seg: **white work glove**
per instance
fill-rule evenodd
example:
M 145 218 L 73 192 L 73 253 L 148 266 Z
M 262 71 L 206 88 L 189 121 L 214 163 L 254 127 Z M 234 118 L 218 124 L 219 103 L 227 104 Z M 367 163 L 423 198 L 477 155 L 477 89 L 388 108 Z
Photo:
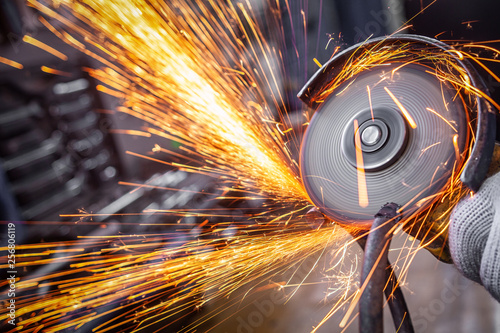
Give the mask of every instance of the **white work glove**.
M 486 180 L 478 192 L 472 197 L 464 199 L 454 208 L 451 218 L 449 230 L 449 241 L 452 259 L 460 272 L 468 278 L 483 285 L 496 300 L 500 302 L 500 172 Z

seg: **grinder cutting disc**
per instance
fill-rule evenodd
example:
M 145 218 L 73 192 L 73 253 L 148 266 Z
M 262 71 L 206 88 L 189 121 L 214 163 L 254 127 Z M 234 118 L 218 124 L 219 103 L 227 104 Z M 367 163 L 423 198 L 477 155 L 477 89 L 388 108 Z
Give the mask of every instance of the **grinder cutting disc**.
M 463 162 L 461 156 L 468 142 L 467 117 L 463 102 L 454 89 L 439 80 L 423 65 L 411 64 L 389 64 L 364 71 L 343 83 L 322 103 L 312 118 L 302 143 L 300 164 L 302 180 L 311 200 L 324 214 L 340 223 L 355 223 L 359 226 L 370 224 L 374 214 L 386 202 L 394 202 L 403 206 L 406 213 L 414 212 L 418 209 L 423 209 L 438 196 L 456 168 Z

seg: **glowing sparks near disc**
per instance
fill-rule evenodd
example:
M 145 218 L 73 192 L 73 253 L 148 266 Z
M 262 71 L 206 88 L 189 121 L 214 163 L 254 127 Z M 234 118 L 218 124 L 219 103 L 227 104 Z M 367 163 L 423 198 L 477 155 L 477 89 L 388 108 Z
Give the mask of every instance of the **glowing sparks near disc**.
M 72 20 L 39 1 L 29 0 L 30 4 L 49 17 L 59 20 L 69 30 L 56 29 L 44 17 L 39 20 L 62 40 L 102 63 L 103 67 L 85 70 L 102 83 L 96 89 L 122 100 L 117 111 L 134 116 L 149 124 L 138 130 L 113 130 L 114 133 L 174 140 L 181 145 L 179 154 L 156 145 L 149 155 L 128 151 L 130 155 L 175 167 L 182 170 L 218 178 L 233 191 L 241 190 L 247 200 L 266 198 L 266 205 L 250 217 L 250 223 L 226 222 L 210 223 L 210 217 L 236 218 L 235 214 L 228 210 L 217 212 L 155 209 L 137 213 L 161 214 L 178 219 L 191 216 L 207 218 L 196 227 L 208 229 L 209 239 L 180 241 L 183 225 L 177 225 L 178 233 L 153 234 L 134 236 L 79 237 L 78 250 L 72 248 L 63 259 L 49 257 L 51 248 L 73 244 L 58 243 L 26 248 L 32 254 L 19 262 L 19 267 L 45 265 L 65 260 L 71 264 L 71 269 L 22 281 L 17 288 L 29 295 L 19 305 L 19 327 L 55 332 L 70 328 L 77 329 L 109 314 L 100 310 L 105 304 L 113 304 L 120 315 L 97 326 L 94 330 L 104 332 L 126 327 L 147 331 L 152 320 L 168 326 L 170 317 L 182 310 L 194 311 L 207 302 L 230 295 L 246 284 L 258 281 L 268 274 L 285 270 L 288 266 L 337 243 L 344 244 L 346 234 L 334 227 L 311 232 L 303 218 L 308 203 L 289 146 L 295 135 L 281 106 L 283 97 L 269 91 L 276 91 L 278 68 L 270 61 L 276 51 L 267 45 L 249 7 L 243 3 L 235 4 L 199 3 L 195 6 L 180 2 L 119 0 L 108 4 L 98 1 L 57 1 L 58 10 L 67 10 L 75 16 Z M 65 55 L 30 36 L 25 36 L 23 40 L 64 60 Z M 101 215 L 83 212 L 79 214 L 67 214 L 85 221 Z M 56 287 L 45 297 L 39 297 L 38 291 L 48 287 Z M 184 157 L 185 163 L 169 162 L 169 156 Z M 198 10 L 202 11 L 209 24 L 201 25 Z M 123 183 L 128 186 L 147 187 L 148 184 Z M 82 45 L 70 32 L 86 40 Z M 238 29 L 243 33 L 243 40 L 233 32 Z M 43 67 L 46 72 L 57 74 L 54 69 Z M 351 288 L 349 283 L 338 290 Z M 222 236 L 226 232 L 235 236 Z
M 140 311 L 138 315 L 113 318 L 94 329 L 100 332 L 106 332 L 125 325 L 130 325 L 140 331 L 147 331 L 152 317 L 159 321 L 166 319 L 178 309 L 198 308 L 205 303 L 233 292 L 247 281 L 248 276 L 253 276 L 254 282 L 262 281 L 269 271 L 278 271 L 283 268 L 282 261 L 286 261 L 290 264 L 299 263 L 311 254 L 344 242 L 345 233 L 337 228 L 314 231 L 305 231 L 287 234 L 272 231 L 264 236 L 256 234 L 241 238 L 226 239 L 198 240 L 182 244 L 174 238 L 170 241 L 174 248 L 163 248 L 164 241 L 161 235 L 148 237 L 146 243 L 141 236 L 88 237 L 73 243 L 73 247 L 67 250 L 71 266 L 69 270 L 18 281 L 17 288 L 21 291 L 57 286 L 47 299 L 40 300 L 36 294 L 21 301 L 16 315 L 24 319 L 18 323 L 19 327 L 36 327 L 37 323 L 48 322 L 53 324 L 46 328 L 47 332 L 57 332 L 70 327 L 78 327 L 90 320 L 95 320 L 109 313 L 88 312 L 86 316 L 84 311 L 119 302 L 124 305 L 110 312 L 131 308 Z M 57 244 L 48 243 L 35 245 L 20 246 L 19 250 L 30 251 L 33 257 L 47 258 L 18 263 L 19 268 L 30 265 L 55 263 L 62 259 L 48 259 L 50 249 Z M 116 245 L 88 253 L 87 249 L 106 245 L 110 242 Z M 154 300 L 162 297 L 168 299 L 153 306 Z M 74 273 L 89 273 L 72 279 Z M 152 304 L 146 307 L 141 306 L 144 302 Z M 164 325 L 168 328 L 168 320 Z M 59 322 L 58 318 L 66 319 Z
M 425 109 L 434 114 L 444 121 L 445 121 L 447 125 L 451 127 L 456 133 L 458 132 L 456 128 L 445 118 L 434 110 L 430 108 L 427 108 Z

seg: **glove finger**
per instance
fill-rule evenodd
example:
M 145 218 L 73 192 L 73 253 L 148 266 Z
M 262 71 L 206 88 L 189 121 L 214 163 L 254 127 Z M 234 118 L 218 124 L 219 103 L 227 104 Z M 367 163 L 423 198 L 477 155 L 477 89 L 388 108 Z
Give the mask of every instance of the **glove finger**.
M 484 286 L 497 301 L 500 301 L 500 178 L 498 173 L 496 176 L 496 182 L 492 182 L 490 186 L 490 199 L 492 203 L 492 209 L 494 216 L 486 245 L 483 254 L 480 271 L 481 280 Z
M 449 229 L 449 241 L 452 258 L 456 266 L 461 273 L 468 278 L 481 284 L 482 282 L 480 275 L 481 260 L 484 252 L 494 217 L 494 212 L 490 196 L 492 187 L 495 183 L 494 179 L 488 179 L 481 188 L 481 190 L 472 197 L 461 201 L 455 208 L 451 217 Z
M 482 283 L 484 286 L 496 300 L 500 302 L 500 213 L 495 215 L 493 222 L 483 255 L 481 262 L 480 273 Z

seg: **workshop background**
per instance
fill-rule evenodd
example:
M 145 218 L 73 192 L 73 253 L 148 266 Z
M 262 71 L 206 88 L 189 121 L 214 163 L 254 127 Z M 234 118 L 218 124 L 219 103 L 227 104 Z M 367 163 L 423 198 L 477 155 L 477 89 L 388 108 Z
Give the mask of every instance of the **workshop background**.
M 117 128 L 140 128 L 143 122 L 127 116 L 108 112 L 119 105 L 119 101 L 96 91 L 96 83 L 83 69 L 97 65 L 94 59 L 87 57 L 61 41 L 38 22 L 36 12 L 22 1 L 0 0 L 0 56 L 21 62 L 24 66 L 22 72 L 0 63 L 0 221 L 55 221 L 53 225 L 18 224 L 17 237 L 18 244 L 77 239 L 77 235 L 111 235 L 119 232 L 133 234 L 163 232 L 165 227 L 154 227 L 164 217 L 160 215 L 125 215 L 151 209 L 199 208 L 207 209 L 226 207 L 230 203 L 216 199 L 218 195 L 203 195 L 195 192 L 217 193 L 218 184 L 211 178 L 178 171 L 157 163 L 127 155 L 125 151 L 138 151 L 155 145 L 154 139 L 121 134 Z M 283 52 L 289 73 L 281 88 L 291 102 L 287 109 L 298 114 L 303 106 L 295 95 L 317 68 L 312 59 L 325 63 L 336 47 L 346 48 L 369 37 L 390 34 L 428 5 L 431 1 L 369 0 L 290 0 L 290 12 L 283 15 L 285 34 L 289 39 L 280 42 L 275 36 L 269 36 Z M 438 262 L 427 251 L 420 251 L 412 264 L 403 288 L 417 332 L 500 332 L 500 307 L 483 288 L 461 277 L 453 266 Z M 332 301 L 324 301 L 327 287 L 319 273 L 310 275 L 295 295 L 285 304 L 270 292 L 254 293 L 224 311 L 219 311 L 200 327 L 198 331 L 229 332 L 309 332 L 331 309 Z M 500 3 L 496 1 L 439 0 L 413 19 L 405 32 L 448 40 L 500 40 Z M 93 225 L 58 225 L 57 222 L 72 222 L 75 218 L 62 218 L 60 214 L 75 213 L 82 209 L 99 214 L 93 221 L 106 223 L 106 229 Z M 68 56 L 68 60 L 64 61 L 23 42 L 21 37 L 27 32 Z M 216 309 L 229 300 L 223 300 L 218 303 L 208 303 L 198 314 L 187 317 L 172 326 L 172 331 Z M 189 192 L 159 190 L 144 187 L 130 193 L 128 187 L 119 185 L 119 181 L 149 184 L 166 188 L 183 188 Z M 344 313 L 337 313 L 318 332 L 340 332 L 338 325 Z M 242 200 L 232 207 L 236 217 L 253 208 L 253 203 Z M 185 239 L 194 239 L 200 231 L 196 226 L 203 220 L 193 217 L 182 222 L 194 226 Z M 250 0 L 254 9 L 264 16 L 268 10 L 266 0 Z M 37 272 L 26 271 L 27 275 L 54 272 L 65 265 L 46 265 Z M 500 101 L 499 83 L 489 80 L 488 84 L 495 100 Z M 40 70 L 42 66 L 55 68 L 70 75 L 54 75 Z M 386 310 L 386 332 L 394 331 L 390 315 Z M 356 319 L 344 332 L 358 332 Z M 405 237 L 395 238 L 392 248 L 398 249 Z M 307 23 L 305 32 L 301 17 L 304 7 Z M 179 147 L 173 140 L 168 148 L 174 151 Z M 500 66 L 492 67 L 495 73 L 500 74 Z M 58 21 L 51 20 L 51 24 L 58 28 Z M 149 226 L 138 225 L 146 220 Z M 295 34 L 286 33 L 293 27 Z M 353 250 L 352 258 L 360 254 Z

